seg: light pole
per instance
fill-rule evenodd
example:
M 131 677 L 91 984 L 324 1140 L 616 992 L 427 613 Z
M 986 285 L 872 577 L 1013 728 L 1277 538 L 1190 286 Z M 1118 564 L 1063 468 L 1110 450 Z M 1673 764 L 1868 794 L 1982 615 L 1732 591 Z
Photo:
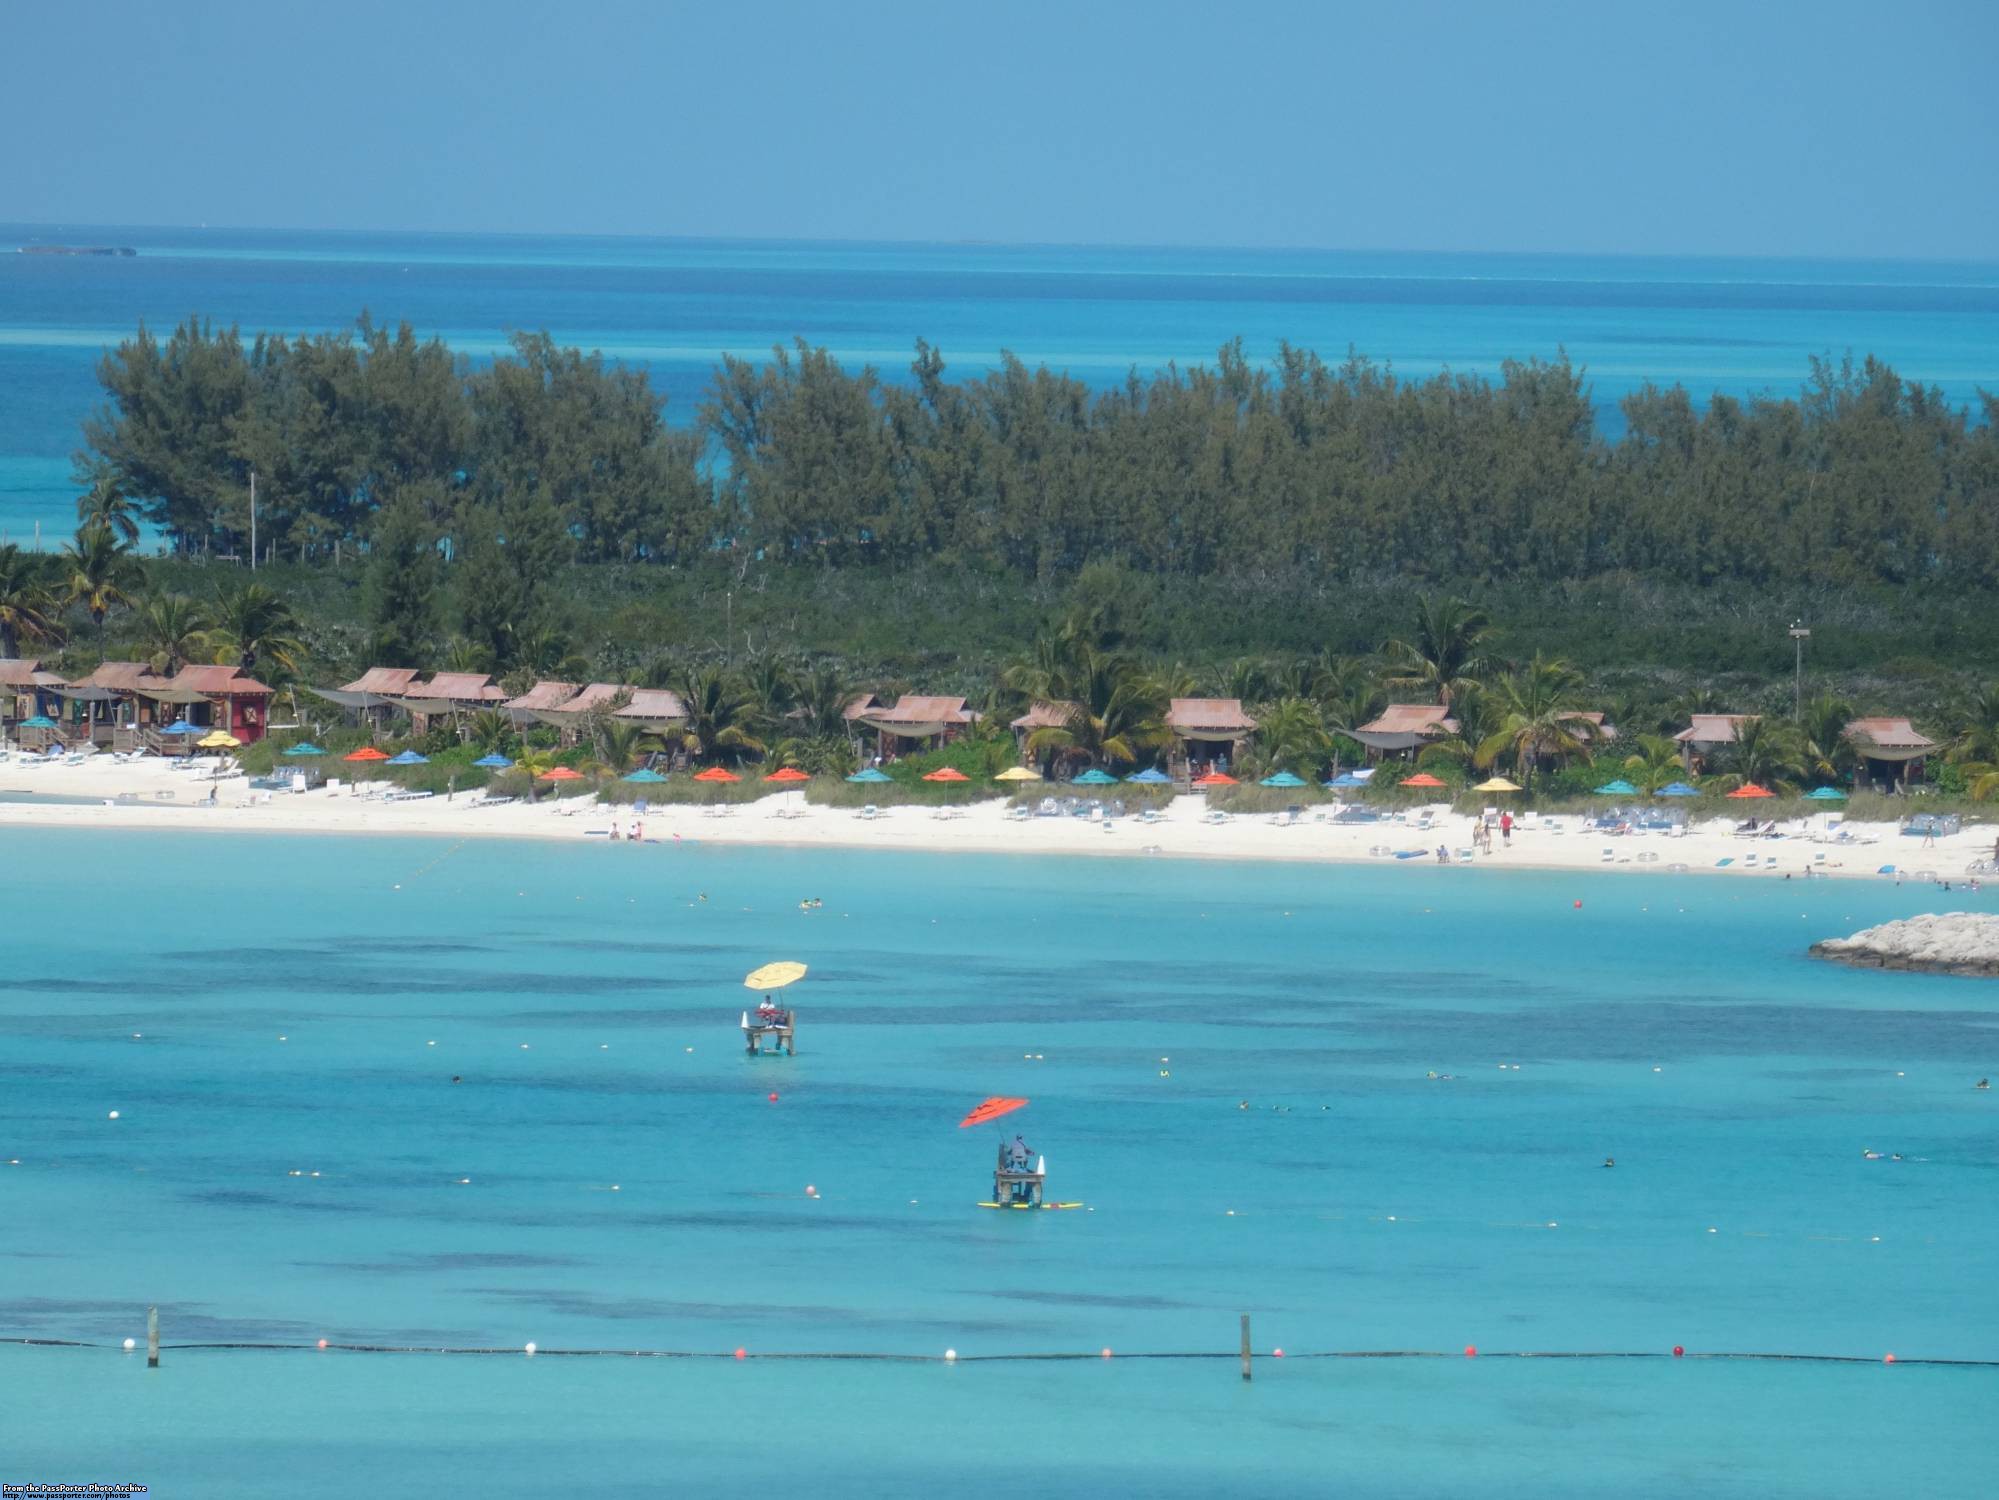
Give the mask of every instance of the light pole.
M 1804 626 L 1801 620 L 1794 620 L 1788 632 L 1794 642 L 1796 663 L 1795 670 L 1794 718 L 1802 718 L 1802 655 L 1805 641 L 1811 637 L 1811 630 Z

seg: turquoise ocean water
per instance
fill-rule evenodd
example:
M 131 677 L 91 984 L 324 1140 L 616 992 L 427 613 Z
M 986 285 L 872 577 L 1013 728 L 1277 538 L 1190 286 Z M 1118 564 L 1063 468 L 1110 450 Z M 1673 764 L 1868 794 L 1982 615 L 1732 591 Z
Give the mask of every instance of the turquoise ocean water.
M 0 900 L 10 938 L 0 1010 L 0 1335 L 100 1343 L 77 1351 L 0 1346 L 0 1479 L 140 1480 L 164 1496 L 330 1495 L 398 1481 L 509 1496 L 580 1482 L 695 1493 L 1212 1492 L 1850 1495 L 1976 1491 L 1999 1370 L 1880 1365 L 1880 1357 L 1999 1359 L 1999 1096 L 1970 1087 L 1999 1064 L 1999 984 L 1830 968 L 1802 956 L 1811 939 L 1937 905 L 1934 889 L 1893 884 L 1067 859 L 17 830 L 6 833 Z M 1246 1390 L 1228 1360 L 919 1364 L 174 1350 L 155 1376 L 115 1348 L 160 1303 L 168 1340 L 843 1353 L 1228 1352 L 1246 1310 L 1266 1357 Z M 987 1093 L 1031 1097 L 1018 1122 L 1076 1213 L 981 1212 L 996 1133 L 954 1123 Z M 745 1059 L 735 1030 L 746 969 L 777 956 L 806 960 L 796 1059 Z M 1496 1351 L 1663 1353 L 1671 1348 L 1862 1355 L 1857 1365 L 1494 1360 Z M 1462 1350 L 1480 1359 L 1311 1360 L 1316 1350 Z
M 797 335 L 900 378 L 919 336 L 939 346 L 958 374 L 988 369 L 1003 349 L 1101 384 L 1172 362 L 1211 361 L 1221 343 L 1240 335 L 1252 357 L 1268 358 L 1284 338 L 1338 360 L 1351 347 L 1417 376 L 1448 367 L 1496 376 L 1501 360 L 1567 352 L 1587 369 L 1607 431 L 1620 427 L 1614 403 L 1644 381 L 1683 382 L 1696 394 L 1796 393 L 1812 354 L 1875 353 L 1962 403 L 1999 384 L 1999 263 L 1969 263 L 612 239 L 0 225 L 0 530 L 15 538 L 67 536 L 75 524 L 69 465 L 81 418 L 98 402 L 94 362 L 145 319 L 162 329 L 195 312 L 251 331 L 341 329 L 367 308 L 380 320 L 406 319 L 475 356 L 503 349 L 508 330 L 549 328 L 558 338 L 647 365 L 670 398 L 669 419 L 689 421 L 721 352 L 755 358 Z M 37 257 L 7 253 L 28 242 L 132 245 L 136 259 Z

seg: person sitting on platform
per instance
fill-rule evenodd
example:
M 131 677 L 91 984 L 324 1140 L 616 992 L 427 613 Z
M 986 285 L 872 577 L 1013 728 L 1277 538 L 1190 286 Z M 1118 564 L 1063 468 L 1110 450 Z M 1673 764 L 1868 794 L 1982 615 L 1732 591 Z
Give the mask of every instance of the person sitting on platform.
M 1032 1153 L 1021 1135 L 1017 1134 L 1006 1149 L 1007 1162 L 1010 1170 L 1022 1172 L 1027 1170 Z

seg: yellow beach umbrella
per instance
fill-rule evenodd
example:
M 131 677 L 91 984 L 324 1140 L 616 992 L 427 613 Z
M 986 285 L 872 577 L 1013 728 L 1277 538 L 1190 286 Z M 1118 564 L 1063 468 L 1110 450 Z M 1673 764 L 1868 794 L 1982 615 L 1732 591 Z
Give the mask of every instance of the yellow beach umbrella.
M 753 990 L 765 992 L 785 987 L 804 977 L 807 972 L 807 965 L 794 961 L 777 961 L 765 965 L 751 972 L 744 980 L 744 986 Z
M 1001 772 L 993 780 L 1000 782 L 1020 783 L 1029 782 L 1038 782 L 1044 779 L 1040 773 L 1026 766 L 1015 766 Z
M 1501 776 L 1495 776 L 1473 787 L 1472 790 L 1482 792 L 1517 792 L 1523 790 L 1520 786 Z
M 240 740 L 224 731 L 216 729 L 196 742 L 199 748 L 216 749 L 229 749 L 240 748 L 241 744 Z

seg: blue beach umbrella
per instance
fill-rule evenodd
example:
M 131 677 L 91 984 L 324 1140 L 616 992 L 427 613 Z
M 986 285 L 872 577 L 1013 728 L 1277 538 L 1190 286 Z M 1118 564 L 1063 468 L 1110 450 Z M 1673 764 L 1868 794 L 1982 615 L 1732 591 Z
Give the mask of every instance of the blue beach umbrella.
M 495 753 L 491 753 L 471 763 L 476 767 L 488 769 L 504 769 L 510 767 L 513 763 L 509 758 Z
M 308 741 L 296 744 L 282 752 L 283 756 L 289 758 L 305 758 L 325 756 L 326 752 L 321 748 Z
M 1143 785 L 1169 785 L 1173 783 L 1173 778 L 1154 766 L 1126 778 L 1128 783 Z
M 1071 784 L 1078 785 L 1099 786 L 1116 784 L 1117 778 L 1098 768 L 1092 767 L 1074 778 Z
M 1847 801 L 1847 795 L 1836 788 L 1827 786 L 1815 789 L 1803 795 L 1805 800 L 1831 801 Z
M 639 769 L 620 778 L 626 783 L 657 784 L 666 782 L 668 778 L 656 771 L 648 767 Z
M 1637 789 L 1630 781 L 1619 778 L 1595 789 L 1595 794 L 1626 796 L 1636 794 Z
M 877 768 L 868 767 L 846 778 L 848 782 L 853 783 L 874 784 L 891 782 L 892 778 Z
M 19 727 L 25 729 L 50 730 L 58 727 L 55 721 L 43 715 L 36 715 L 20 722 Z
M 424 756 L 413 750 L 407 750 L 389 759 L 386 763 L 392 766 L 414 766 L 428 763 L 428 757 Z
M 1700 795 L 1697 789 L 1683 782 L 1675 782 L 1657 790 L 1654 795 L 1664 797 L 1691 797 Z
M 1348 771 L 1323 784 L 1329 788 L 1351 788 L 1364 787 L 1370 784 L 1370 778 L 1364 777 L 1352 771 Z
M 1288 771 L 1279 771 L 1259 781 L 1260 786 L 1275 788 L 1300 788 L 1307 784 L 1303 779 Z

